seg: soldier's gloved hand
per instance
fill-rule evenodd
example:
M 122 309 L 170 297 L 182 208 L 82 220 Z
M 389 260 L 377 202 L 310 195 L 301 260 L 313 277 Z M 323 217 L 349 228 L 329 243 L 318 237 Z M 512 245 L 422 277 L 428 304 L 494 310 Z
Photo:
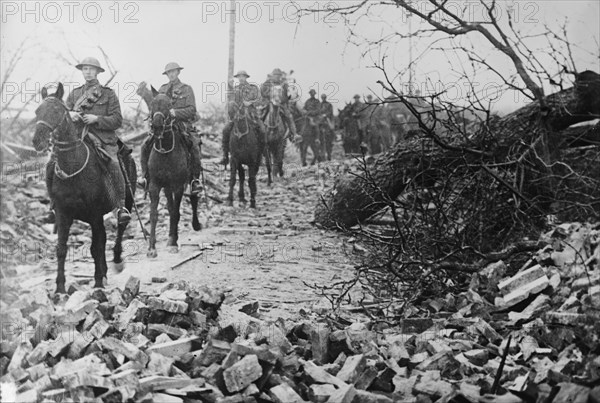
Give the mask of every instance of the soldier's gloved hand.
M 74 111 L 70 111 L 69 114 L 71 118 L 71 120 L 75 122 L 76 121 L 81 120 L 81 116 L 80 113 Z
M 86 114 L 82 116 L 82 121 L 83 119 L 84 123 L 89 125 L 90 124 L 96 123 L 98 120 L 98 116 L 90 114 Z
M 175 111 L 174 109 L 170 109 L 169 112 L 172 117 L 176 117 Z
M 297 134 L 293 137 L 293 140 L 292 140 L 294 144 L 300 144 L 302 141 L 302 136 L 301 136 Z

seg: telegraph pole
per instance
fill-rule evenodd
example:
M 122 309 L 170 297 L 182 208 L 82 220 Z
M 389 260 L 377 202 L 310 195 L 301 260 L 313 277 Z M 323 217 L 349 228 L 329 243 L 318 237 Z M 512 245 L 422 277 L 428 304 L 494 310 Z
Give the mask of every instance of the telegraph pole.
M 231 101 L 233 96 L 234 85 L 234 81 L 233 77 L 234 73 L 234 65 L 235 43 L 235 30 L 236 8 L 236 0 L 230 0 L 230 15 L 229 38 L 229 52 L 228 71 L 227 75 L 228 91 L 227 102 Z

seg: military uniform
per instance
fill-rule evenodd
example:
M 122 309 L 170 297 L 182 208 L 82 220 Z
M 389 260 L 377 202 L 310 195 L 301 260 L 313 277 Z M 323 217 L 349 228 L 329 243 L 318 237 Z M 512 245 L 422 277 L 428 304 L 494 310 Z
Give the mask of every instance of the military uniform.
M 67 97 L 66 106 L 71 111 L 73 116 L 95 115 L 98 120 L 87 125 L 87 136 L 84 140 L 91 141 L 101 156 L 106 162 L 107 176 L 102 179 L 107 181 L 106 186 L 108 198 L 117 216 L 119 224 L 126 224 L 130 219 L 129 213 L 125 207 L 126 183 L 119 159 L 119 153 L 127 167 L 131 164 L 125 160 L 130 158 L 131 150 L 119 141 L 115 131 L 122 126 L 122 116 L 119 101 L 114 91 L 108 87 L 101 86 L 98 80 L 94 78 L 88 81 L 83 85 L 74 89 Z M 96 74 L 104 72 L 98 60 L 92 57 L 87 57 L 75 67 L 82 71 L 84 66 L 90 66 L 96 68 Z M 52 188 L 53 175 L 55 163 L 52 155 L 51 159 L 47 165 L 46 178 L 48 189 Z M 76 119 L 77 130 L 84 130 L 82 119 Z M 52 210 L 45 222 L 55 222 L 54 214 Z M 51 211 L 53 208 L 53 200 L 51 200 Z
M 166 95 L 171 99 L 176 123 L 180 128 L 180 132 L 183 136 L 191 154 L 191 166 L 194 179 L 198 179 L 201 172 L 201 167 L 199 141 L 190 133 L 194 130 L 193 123 L 196 119 L 196 105 L 195 96 L 191 86 L 183 83 L 178 79 L 162 85 L 158 92 Z M 141 149 L 141 159 L 142 175 L 145 177 L 148 171 L 148 161 L 154 140 L 152 134 L 143 142 Z
M 250 118 L 250 123 L 260 132 L 259 142 L 263 144 L 266 142 L 266 128 L 262 120 L 259 118 L 255 103 L 261 100 L 259 89 L 256 84 L 245 82 L 237 85 L 234 90 L 233 100 L 228 103 L 228 113 L 230 120 L 223 129 L 222 143 L 223 155 L 222 163 L 228 163 L 229 143 L 231 133 L 233 129 L 233 120 L 238 112 L 244 108 L 247 108 L 248 117 Z M 244 104 L 249 102 L 249 105 Z
M 118 158 L 119 144 L 116 132 L 122 125 L 122 116 L 119 101 L 114 91 L 107 87 L 101 86 L 96 78 L 75 89 L 67 96 L 66 105 L 69 110 L 83 114 L 97 115 L 98 119 L 95 123 L 88 125 L 88 137 L 94 144 L 108 159 L 107 164 L 109 185 L 107 190 L 113 209 L 121 208 L 125 205 L 126 185 Z
M 306 111 L 308 116 L 314 118 L 318 117 L 320 114 L 321 107 L 320 103 L 316 98 L 312 97 L 305 102 L 304 107 L 305 111 Z
M 333 115 L 333 108 L 332 104 L 325 100 L 320 102 L 320 113 L 325 117 L 333 121 L 334 116 Z
M 288 87 L 287 83 L 280 78 L 274 77 L 279 74 L 282 77 L 282 71 L 276 68 L 266 81 L 261 85 L 261 95 L 264 103 L 268 105 L 271 101 L 274 89 L 277 86 L 281 86 L 282 91 L 281 108 L 283 121 L 289 129 L 292 136 L 297 136 L 296 126 L 289 107 L 289 100 Z M 263 116 L 263 120 L 267 117 L 266 116 Z

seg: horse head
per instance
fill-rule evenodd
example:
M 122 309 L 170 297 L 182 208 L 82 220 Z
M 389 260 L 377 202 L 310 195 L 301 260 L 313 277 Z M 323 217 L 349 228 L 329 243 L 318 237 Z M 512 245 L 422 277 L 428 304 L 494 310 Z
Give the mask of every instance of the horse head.
M 42 98 L 42 102 L 35 112 L 36 116 L 36 127 L 33 139 L 33 145 L 38 152 L 45 150 L 49 147 L 51 141 L 55 144 L 67 143 L 76 140 L 70 137 L 76 136 L 73 130 L 74 127 L 70 118 L 68 109 L 62 100 L 64 93 L 64 88 L 62 83 L 58 83 L 56 87 L 49 85 L 43 87 L 41 91 Z
M 157 129 L 162 128 L 169 123 L 168 122 L 172 120 L 170 116 L 170 110 L 172 107 L 172 103 L 170 98 L 165 94 L 158 93 L 152 86 L 152 93 L 153 97 L 150 105 L 151 123 L 152 129 Z

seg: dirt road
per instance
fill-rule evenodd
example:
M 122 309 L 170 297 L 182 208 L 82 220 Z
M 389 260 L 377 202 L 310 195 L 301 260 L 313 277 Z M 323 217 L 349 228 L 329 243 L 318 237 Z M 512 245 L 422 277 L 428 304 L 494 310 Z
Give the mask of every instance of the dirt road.
M 229 302 L 260 301 L 263 313 L 272 317 L 287 316 L 297 312 L 303 306 L 309 307 L 320 299 L 307 284 L 326 284 L 350 274 L 351 261 L 344 251 L 344 238 L 337 233 L 319 230 L 311 224 L 313 212 L 320 188 L 333 179 L 324 177 L 327 166 L 303 168 L 297 165 L 297 151 L 289 149 L 286 158 L 288 162 L 287 178 L 276 180 L 272 187 L 267 187 L 264 175 L 259 178 L 258 209 L 254 210 L 235 201 L 233 208 L 209 200 L 209 209 L 202 203 L 200 218 L 205 227 L 197 233 L 191 227 L 191 209 L 186 199 L 182 204 L 182 218 L 180 224 L 179 253 L 167 252 L 168 217 L 164 197 L 161 198 L 157 243 L 158 258 L 146 258 L 147 245 L 135 216 L 128 229 L 123 246 L 126 266 L 122 273 L 109 270 L 107 287 L 123 287 L 131 275 L 139 277 L 145 290 L 151 291 L 161 289 L 165 284 L 151 281 L 162 278 L 169 282 L 186 281 L 229 289 Z M 89 251 L 90 230 L 87 225 L 79 224 L 74 227 L 70 240 L 73 246 L 66 266 L 67 286 L 75 281 L 91 281 L 93 274 L 93 263 Z M 33 286 L 45 283 L 47 289 L 53 291 L 56 269 L 52 256 L 48 255 L 48 259 L 17 267 L 21 284 Z M 137 199 L 143 224 L 149 229 L 149 201 L 139 192 Z M 215 170 L 211 175 L 224 190 L 228 188 L 227 173 L 217 171 L 217 165 L 204 162 Z M 108 249 L 114 236 L 114 218 L 106 219 L 109 244 L 107 248 L 107 261 L 112 260 L 112 252 Z M 210 188 L 210 195 L 225 201 L 227 195 Z M 196 255 L 191 261 L 182 262 Z M 56 238 L 53 234 L 46 239 Z

